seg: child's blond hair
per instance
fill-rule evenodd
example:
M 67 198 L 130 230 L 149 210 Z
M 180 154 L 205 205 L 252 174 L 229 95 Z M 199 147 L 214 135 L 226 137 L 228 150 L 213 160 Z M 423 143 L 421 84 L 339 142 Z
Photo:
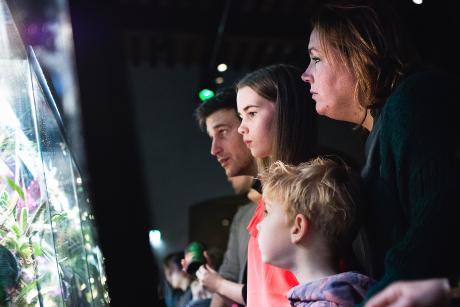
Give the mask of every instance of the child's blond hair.
M 361 200 L 359 178 L 345 163 L 335 161 L 329 158 L 316 158 L 296 166 L 287 165 L 280 161 L 274 162 L 268 170 L 259 175 L 262 182 L 264 198 L 281 204 L 286 212 L 289 222 L 292 223 L 296 214 L 303 214 L 310 222 L 312 228 L 320 233 L 329 244 L 331 248 L 337 248 L 339 243 L 350 244 L 356 228 L 357 213 L 357 207 Z

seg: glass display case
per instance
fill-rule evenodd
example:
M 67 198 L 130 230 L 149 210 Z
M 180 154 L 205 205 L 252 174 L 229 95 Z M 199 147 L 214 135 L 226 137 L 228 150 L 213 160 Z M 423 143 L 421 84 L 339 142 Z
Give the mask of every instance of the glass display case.
M 8 8 L 4 0 L 0 0 L 0 306 L 102 306 L 109 305 L 102 255 L 99 248 L 89 199 L 79 170 L 68 147 L 62 123 L 53 99 L 32 48 L 24 48 Z

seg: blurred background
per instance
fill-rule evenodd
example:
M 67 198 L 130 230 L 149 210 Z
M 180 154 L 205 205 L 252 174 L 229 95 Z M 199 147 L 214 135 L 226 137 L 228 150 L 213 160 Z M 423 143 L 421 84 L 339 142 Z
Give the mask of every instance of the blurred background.
M 228 229 L 237 206 L 224 200 L 234 193 L 220 166 L 210 154 L 209 136 L 200 131 L 192 114 L 200 102 L 198 93 L 205 88 L 214 91 L 222 87 L 229 86 L 246 73 L 263 66 L 278 63 L 290 63 L 304 70 L 308 64 L 309 14 L 318 1 L 308 0 L 115 0 L 111 1 L 89 0 L 9 0 L 9 5 L 24 42 L 34 46 L 62 115 L 69 142 L 90 192 L 98 226 L 100 243 L 105 259 L 109 292 L 114 306 L 137 302 L 154 305 L 157 299 L 156 288 L 159 273 L 156 263 L 169 252 L 183 250 L 189 241 L 199 239 L 225 249 Z M 457 43 L 459 23 L 454 1 L 391 0 L 386 2 L 394 6 L 407 26 L 424 59 L 454 74 L 459 71 L 459 48 Z M 363 145 L 364 135 L 347 124 L 321 119 L 319 137 L 323 144 L 346 153 L 359 164 L 363 162 L 362 152 L 356 149 Z

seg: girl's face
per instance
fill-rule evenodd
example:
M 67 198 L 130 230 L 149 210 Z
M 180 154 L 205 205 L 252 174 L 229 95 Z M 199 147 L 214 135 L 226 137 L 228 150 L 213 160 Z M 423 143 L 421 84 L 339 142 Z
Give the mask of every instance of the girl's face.
M 326 116 L 333 119 L 346 121 L 356 123 L 360 123 L 364 114 L 364 108 L 360 106 L 354 95 L 357 79 L 340 59 L 337 49 L 332 48 L 328 48 L 328 58 L 326 58 L 324 50 L 320 42 L 318 32 L 314 29 L 311 34 L 308 47 L 310 59 L 310 63 L 306 70 L 302 75 L 302 80 L 311 84 L 310 91 L 312 95 L 312 99 L 316 102 L 316 110 L 318 114 Z
M 238 90 L 237 97 L 237 102 L 238 112 L 242 120 L 240 125 L 238 131 L 243 137 L 244 142 L 250 150 L 252 155 L 257 158 L 263 158 L 271 156 L 273 140 L 274 136 L 273 121 L 275 117 L 275 103 L 262 97 L 249 87 L 246 86 Z

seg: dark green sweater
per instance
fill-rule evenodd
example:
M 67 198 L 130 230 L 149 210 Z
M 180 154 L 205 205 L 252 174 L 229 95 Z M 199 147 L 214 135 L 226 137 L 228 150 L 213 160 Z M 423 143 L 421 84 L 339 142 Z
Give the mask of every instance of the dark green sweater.
M 460 198 L 458 145 L 460 137 L 458 128 L 460 120 L 459 108 L 460 102 L 451 82 L 439 74 L 431 72 L 424 72 L 411 75 L 401 82 L 380 110 L 380 114 L 374 118 L 374 127 L 366 142 L 366 157 L 367 161 L 362 173 L 368 195 L 364 227 L 370 243 L 373 274 L 378 282 L 368 293 L 368 298 L 393 281 L 443 276 L 460 275 L 460 256 L 459 252 Z

